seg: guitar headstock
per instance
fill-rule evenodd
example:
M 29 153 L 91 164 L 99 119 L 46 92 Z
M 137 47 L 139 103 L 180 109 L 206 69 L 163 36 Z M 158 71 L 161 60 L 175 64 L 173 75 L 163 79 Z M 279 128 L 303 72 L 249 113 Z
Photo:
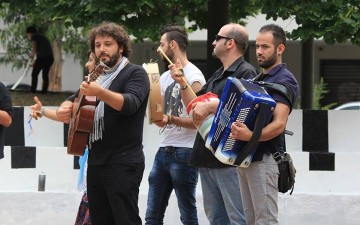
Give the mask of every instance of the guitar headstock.
M 92 82 L 96 81 L 97 78 L 103 73 L 106 68 L 107 68 L 109 67 L 104 64 L 104 63 L 100 61 L 95 67 L 95 68 L 88 76 L 87 82 Z

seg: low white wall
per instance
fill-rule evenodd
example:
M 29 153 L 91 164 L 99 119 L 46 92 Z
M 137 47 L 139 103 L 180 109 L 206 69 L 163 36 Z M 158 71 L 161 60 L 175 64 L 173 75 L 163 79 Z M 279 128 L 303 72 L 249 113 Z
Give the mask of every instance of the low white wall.
M 309 152 L 302 152 L 302 110 L 294 110 L 290 117 L 287 129 L 294 131 L 294 136 L 287 136 L 287 148 L 293 158 L 297 171 L 294 195 L 281 194 L 279 198 L 279 217 L 281 225 L 337 225 L 341 224 L 352 225 L 360 225 L 360 179 L 358 179 L 360 168 L 360 151 L 358 141 L 360 126 L 360 112 L 354 111 L 328 111 L 329 151 L 335 153 L 335 171 L 318 171 L 310 170 Z M 36 167 L 24 169 L 11 169 L 11 150 L 9 146 L 5 146 L 5 158 L 0 161 L 0 225 L 10 225 L 21 224 L 28 225 L 56 225 L 73 224 L 75 219 L 81 195 L 76 189 L 78 170 L 73 169 L 74 158 L 66 153 L 66 147 L 55 147 L 63 144 L 63 127 L 57 123 L 46 119 L 32 121 L 32 129 L 30 135 L 25 135 L 25 140 L 26 146 L 36 146 Z M 146 120 L 144 132 L 144 151 L 146 159 L 146 166 L 143 180 L 140 189 L 140 213 L 143 219 L 145 213 L 148 185 L 147 179 L 159 141 L 159 129 L 153 125 L 149 125 Z M 181 225 L 175 196 L 172 196 L 165 218 L 165 224 Z M 203 209 L 201 188 L 200 181 L 197 189 L 198 211 L 200 224 L 208 224 Z M 45 192 L 37 192 L 38 184 L 38 175 L 42 172 L 46 174 L 46 183 Z M 25 134 L 30 133 L 30 126 L 25 125 Z M 25 108 L 24 119 L 28 115 Z M 46 139 L 43 135 L 49 135 Z
M 360 110 L 327 110 L 328 118 L 328 124 L 329 152 L 337 153 L 338 152 L 360 152 L 360 145 L 356 143 L 360 137 Z M 303 110 L 293 110 L 289 117 L 287 125 L 287 129 L 294 132 L 293 136 L 286 135 L 287 150 L 291 152 L 295 151 L 302 152 L 303 150 L 303 132 L 308 132 L 303 130 Z M 315 136 L 312 138 L 316 139 L 319 137 Z

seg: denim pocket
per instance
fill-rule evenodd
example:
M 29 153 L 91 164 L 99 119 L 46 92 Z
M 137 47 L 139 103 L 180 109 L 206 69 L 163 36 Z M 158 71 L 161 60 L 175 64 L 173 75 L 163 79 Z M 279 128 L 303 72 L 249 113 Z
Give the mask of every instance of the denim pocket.
M 192 149 L 190 148 L 176 148 L 176 150 L 174 154 L 175 159 L 180 162 L 185 163 L 187 163 L 189 160 L 191 152 Z

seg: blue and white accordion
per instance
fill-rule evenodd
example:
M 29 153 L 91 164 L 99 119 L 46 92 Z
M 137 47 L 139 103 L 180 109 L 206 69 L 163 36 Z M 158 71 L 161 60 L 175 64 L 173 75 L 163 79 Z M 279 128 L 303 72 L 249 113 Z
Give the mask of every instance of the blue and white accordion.
M 226 82 L 216 113 L 205 144 L 208 149 L 210 149 L 218 160 L 225 164 L 243 167 L 248 167 L 250 163 L 258 145 L 258 140 L 261 133 L 261 129 L 268 124 L 272 116 L 276 103 L 266 91 L 264 88 L 247 80 L 229 77 Z M 231 124 L 237 120 L 238 120 L 246 125 L 251 130 L 255 133 L 254 128 L 256 124 L 260 129 L 260 134 L 257 130 L 257 137 L 248 142 L 236 140 L 230 137 L 231 128 Z M 246 151 L 242 152 L 245 147 Z

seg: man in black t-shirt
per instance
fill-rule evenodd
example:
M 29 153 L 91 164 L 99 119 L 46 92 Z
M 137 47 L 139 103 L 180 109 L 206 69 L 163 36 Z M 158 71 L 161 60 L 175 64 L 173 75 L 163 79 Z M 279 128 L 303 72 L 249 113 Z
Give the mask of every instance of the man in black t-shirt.
M 0 82 L 0 159 L 4 158 L 4 152 L 3 154 L 4 144 L 4 127 L 8 127 L 11 125 L 13 117 L 14 111 L 13 113 L 12 103 L 9 91 L 8 90 L 3 83 Z
M 52 48 L 49 41 L 45 36 L 38 33 L 36 27 L 32 26 L 28 26 L 26 30 L 26 34 L 32 43 L 32 49 L 30 57 L 32 60 L 36 55 L 36 59 L 33 65 L 32 75 L 31 90 L 32 93 L 35 93 L 36 91 L 38 80 L 38 75 L 42 69 L 43 86 L 42 84 L 42 93 L 46 93 L 48 89 L 49 81 L 49 76 L 48 76 L 50 68 L 54 61 Z

